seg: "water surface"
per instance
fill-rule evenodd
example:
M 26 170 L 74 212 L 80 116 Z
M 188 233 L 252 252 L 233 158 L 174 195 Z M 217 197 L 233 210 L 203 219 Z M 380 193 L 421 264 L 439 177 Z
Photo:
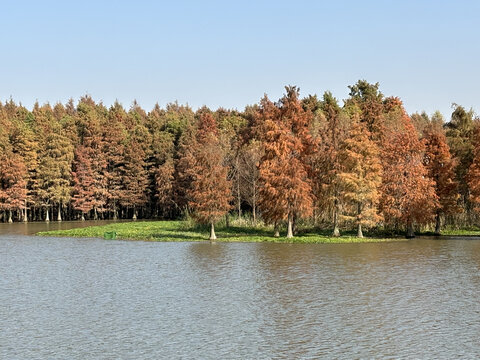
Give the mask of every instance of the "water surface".
M 164 243 L 112 241 L 93 239 L 45 238 L 31 236 L 33 230 L 40 231 L 43 224 L 0 224 L 0 359 L 174 359 L 189 358 L 212 359 L 327 358 L 480 358 L 480 242 L 478 238 L 418 239 L 400 243 L 366 244 L 312 244 L 220 243 L 212 246 L 208 243 Z

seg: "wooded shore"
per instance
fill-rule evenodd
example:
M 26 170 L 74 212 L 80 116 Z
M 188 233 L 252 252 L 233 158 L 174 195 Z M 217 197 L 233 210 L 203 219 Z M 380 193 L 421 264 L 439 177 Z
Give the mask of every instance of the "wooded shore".
M 128 111 L 118 102 L 109 108 L 87 96 L 82 97 L 75 106 L 73 99 L 66 104 L 36 104 L 31 111 L 11 100 L 0 107 L 0 222 L 82 220 L 153 219 L 176 220 L 188 217 L 210 228 L 210 239 L 215 240 L 215 225 L 224 218 L 234 214 L 239 217 L 246 216 L 272 226 L 273 235 L 284 228 L 289 239 L 309 227 L 319 228 L 334 237 L 355 232 L 360 239 L 371 229 L 381 228 L 391 232 L 405 231 L 407 238 L 427 227 L 439 235 L 444 227 L 464 228 L 480 222 L 480 121 L 473 112 L 455 104 L 450 121 L 446 122 L 440 113 L 407 114 L 401 100 L 394 96 L 384 97 L 378 85 L 361 80 L 349 87 L 350 95 L 342 104 L 327 90 L 322 97 L 311 95 L 301 98 L 299 87 L 287 86 L 283 97 L 274 102 L 265 95 L 257 104 L 247 106 L 243 111 L 201 108 L 197 110 L 176 103 L 146 111 L 135 102 Z

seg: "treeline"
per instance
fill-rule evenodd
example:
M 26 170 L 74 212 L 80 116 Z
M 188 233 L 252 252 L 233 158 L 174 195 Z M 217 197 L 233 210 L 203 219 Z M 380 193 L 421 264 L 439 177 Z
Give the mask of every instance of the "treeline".
M 214 111 L 204 107 L 194 112 L 190 107 L 174 103 L 161 108 L 157 105 L 148 113 L 135 102 L 128 111 L 118 102 L 108 108 L 85 95 L 76 103 L 35 105 L 31 111 L 11 100 L 0 104 L 0 220 L 7 222 L 73 219 L 178 218 L 188 213 L 200 222 L 211 224 L 213 239 L 215 222 L 228 213 L 250 216 L 275 226 L 275 233 L 284 225 L 290 238 L 301 224 L 332 229 L 333 235 L 340 236 L 340 229 L 356 228 L 360 237 L 364 228 L 405 229 L 411 236 L 416 226 L 433 226 L 438 234 L 442 224 L 465 226 L 476 222 L 476 206 L 480 201 L 480 123 L 473 112 L 454 104 L 451 120 L 446 124 L 440 113 L 407 115 L 399 98 L 383 96 L 378 85 L 359 80 L 350 90 L 349 96 L 341 105 L 328 91 L 320 98 L 313 94 L 301 99 L 297 87 L 286 87 L 286 94 L 275 103 L 266 96 L 257 104 L 245 108 L 243 112 L 221 108 Z

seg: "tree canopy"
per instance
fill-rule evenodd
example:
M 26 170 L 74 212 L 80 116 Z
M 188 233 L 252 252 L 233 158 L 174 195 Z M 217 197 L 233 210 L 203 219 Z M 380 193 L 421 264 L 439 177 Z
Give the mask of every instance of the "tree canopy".
M 454 103 L 450 122 L 446 122 L 439 112 L 407 114 L 399 97 L 382 95 L 379 84 L 361 80 L 349 87 L 349 96 L 341 103 L 328 90 L 321 96 L 310 94 L 301 99 L 299 87 L 287 86 L 283 96 L 274 102 L 266 94 L 257 104 L 247 105 L 243 111 L 222 108 L 212 110 L 205 107 L 195 110 L 186 105 L 172 103 L 163 108 L 156 104 L 151 111 L 143 110 L 135 100 L 128 109 L 116 101 L 110 108 L 87 95 L 63 104 L 35 104 L 30 110 L 10 99 L 0 105 L 0 220 L 5 221 L 28 221 L 57 219 L 179 218 L 190 215 L 198 222 L 211 225 L 214 239 L 213 224 L 231 215 L 251 217 L 253 226 L 259 222 L 274 225 L 276 232 L 283 229 L 290 238 L 304 226 L 327 229 L 337 236 L 343 231 L 356 231 L 359 237 L 368 229 L 412 230 L 433 226 L 438 234 L 442 225 L 477 224 L 480 213 L 480 150 L 480 127 L 474 111 Z

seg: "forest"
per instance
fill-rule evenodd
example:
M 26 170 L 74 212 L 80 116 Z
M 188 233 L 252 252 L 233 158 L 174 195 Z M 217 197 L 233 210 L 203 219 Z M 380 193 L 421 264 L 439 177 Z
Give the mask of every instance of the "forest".
M 405 231 L 409 237 L 418 229 L 430 229 L 439 235 L 443 226 L 462 228 L 477 224 L 480 200 L 480 121 L 472 111 L 453 103 L 451 118 L 446 122 L 439 112 L 407 114 L 399 97 L 386 97 L 380 92 L 379 85 L 362 80 L 349 87 L 349 97 L 341 103 L 328 91 L 321 96 L 311 95 L 301 98 L 298 87 L 288 85 L 281 100 L 273 101 L 265 95 L 257 104 L 246 106 L 243 111 L 202 107 L 195 111 L 188 106 L 172 102 L 162 109 L 158 104 L 148 113 L 135 102 L 127 110 L 118 102 L 108 107 L 86 95 L 75 104 L 73 98 L 65 104 L 36 104 L 29 110 L 12 99 L 0 104 L 0 222 L 102 219 L 178 219 L 188 217 L 211 227 L 211 238 L 215 238 L 214 224 L 228 215 L 248 219 L 253 225 L 259 222 L 272 225 L 276 237 L 281 227 L 290 239 L 303 227 L 330 229 L 333 236 L 340 236 L 341 231 L 354 230 L 360 238 L 369 229 Z

